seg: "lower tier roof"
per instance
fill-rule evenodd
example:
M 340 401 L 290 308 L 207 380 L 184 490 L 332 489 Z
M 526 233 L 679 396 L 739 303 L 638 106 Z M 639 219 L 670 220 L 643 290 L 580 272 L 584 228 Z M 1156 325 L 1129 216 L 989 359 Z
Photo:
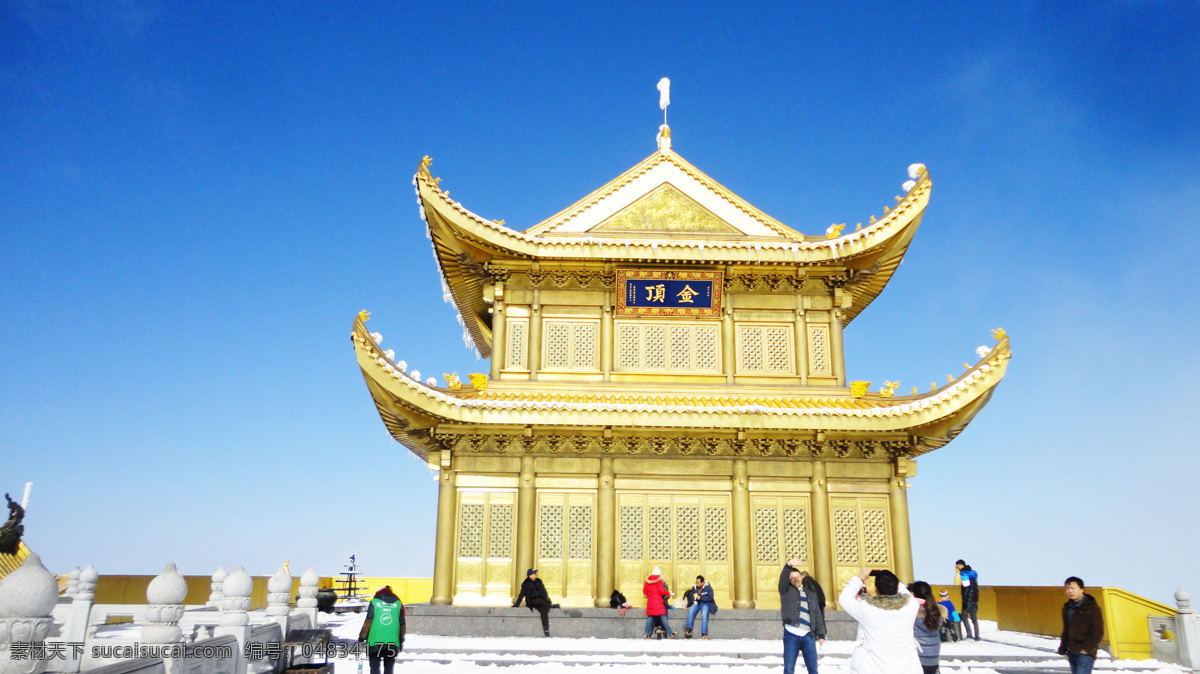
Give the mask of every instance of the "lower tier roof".
M 613 441 L 628 455 L 642 451 L 667 452 L 660 445 L 639 445 L 652 437 L 727 440 L 733 444 L 708 449 L 709 454 L 746 452 L 745 441 L 768 443 L 757 449 L 760 456 L 775 451 L 769 442 L 783 443 L 777 449 L 785 456 L 819 456 L 818 451 L 845 458 L 853 450 L 869 458 L 879 442 L 891 454 L 913 457 L 944 446 L 960 433 L 986 403 L 1004 375 L 1011 355 L 1008 336 L 998 330 L 998 343 L 960 377 L 923 395 L 886 397 L 875 392 L 856 398 L 847 386 L 825 390 L 754 389 L 742 386 L 709 387 L 695 390 L 677 388 L 668 393 L 620 384 L 590 384 L 576 388 L 529 390 L 514 386 L 504 390 L 447 389 L 417 381 L 384 353 L 368 331 L 361 315 L 355 319 L 351 336 L 357 359 L 378 411 L 391 436 L 423 459 L 431 452 L 452 446 L 459 437 L 499 436 L 488 445 L 495 451 L 560 451 L 557 445 L 538 444 L 538 438 L 595 438 L 571 448 L 575 454 L 612 452 Z M 675 443 L 670 450 L 687 454 L 691 445 Z

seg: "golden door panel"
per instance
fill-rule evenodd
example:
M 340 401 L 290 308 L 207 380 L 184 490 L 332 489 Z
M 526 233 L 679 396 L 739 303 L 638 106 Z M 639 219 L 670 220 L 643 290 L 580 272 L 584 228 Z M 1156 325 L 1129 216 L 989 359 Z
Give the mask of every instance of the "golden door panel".
M 550 492 L 539 490 L 538 496 L 536 554 L 539 576 L 543 581 L 552 600 L 567 606 L 593 606 L 594 596 L 595 494 L 583 492 Z
M 677 601 L 699 574 L 712 584 L 718 604 L 728 605 L 732 595 L 732 543 L 730 539 L 730 497 L 726 494 L 682 494 L 676 495 L 627 492 L 618 494 L 617 586 L 635 606 L 644 606 L 643 582 L 655 566 L 660 568 Z
M 889 507 L 887 497 L 841 497 L 830 498 L 830 510 L 834 565 L 836 577 L 835 592 L 826 594 L 834 596 L 863 567 L 874 569 L 890 569 L 894 564 Z
M 809 500 L 807 496 L 753 494 L 751 498 L 752 556 L 756 608 L 779 608 L 778 581 L 783 564 L 790 559 L 796 558 L 800 559 L 800 569 L 815 575 L 812 550 Z M 828 587 L 827 580 L 818 579 L 824 587 Z
M 456 541 L 455 603 L 463 605 L 508 605 L 515 594 L 512 584 L 512 571 L 515 528 L 515 493 L 460 490 L 458 501 L 458 535 Z

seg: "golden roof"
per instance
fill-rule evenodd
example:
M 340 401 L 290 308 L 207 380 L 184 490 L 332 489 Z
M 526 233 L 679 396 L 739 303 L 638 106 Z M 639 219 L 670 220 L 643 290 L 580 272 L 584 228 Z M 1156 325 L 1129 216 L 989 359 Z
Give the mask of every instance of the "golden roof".
M 853 274 L 845 288 L 853 297 L 844 322 L 848 324 L 883 290 L 900 263 L 927 207 L 932 184 L 926 171 L 894 208 L 862 229 L 832 236 L 805 236 L 759 211 L 675 154 L 658 152 L 570 207 L 523 232 L 499 222 L 482 218 L 449 197 L 429 170 L 429 160 L 422 160 L 413 182 L 440 269 L 469 334 L 482 357 L 491 357 L 490 316 L 482 288 L 488 281 L 487 265 L 504 264 L 613 262 L 619 264 L 738 264 L 780 268 L 816 267 Z M 677 229 L 669 232 L 641 226 L 629 213 L 657 199 L 650 207 L 671 209 Z
M 998 343 L 964 374 L 925 395 L 886 397 L 876 393 L 855 399 L 848 388 L 842 394 L 775 391 L 760 394 L 719 389 L 690 393 L 632 390 L 617 383 L 592 392 L 523 391 L 518 389 L 458 390 L 426 385 L 402 371 L 379 348 L 360 318 L 356 318 L 351 335 L 359 364 L 385 425 L 394 438 L 423 457 L 430 446 L 420 433 L 443 423 L 507 427 L 544 426 L 610 428 L 617 426 L 630 428 L 701 429 L 725 428 L 796 432 L 830 431 L 854 434 L 903 433 L 922 435 L 925 452 L 951 441 L 984 405 L 1003 377 L 1011 354 L 1008 337 L 1000 332 Z

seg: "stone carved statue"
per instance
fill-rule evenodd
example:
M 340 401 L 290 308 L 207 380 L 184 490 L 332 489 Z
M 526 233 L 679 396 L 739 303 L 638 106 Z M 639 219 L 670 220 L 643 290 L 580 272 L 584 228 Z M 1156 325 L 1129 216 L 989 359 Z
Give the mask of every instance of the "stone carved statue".
M 10 495 L 6 493 L 5 496 L 8 503 L 9 517 L 3 526 L 0 526 L 0 553 L 13 555 L 17 553 L 24 529 L 22 522 L 25 512 L 21 505 L 11 499 Z

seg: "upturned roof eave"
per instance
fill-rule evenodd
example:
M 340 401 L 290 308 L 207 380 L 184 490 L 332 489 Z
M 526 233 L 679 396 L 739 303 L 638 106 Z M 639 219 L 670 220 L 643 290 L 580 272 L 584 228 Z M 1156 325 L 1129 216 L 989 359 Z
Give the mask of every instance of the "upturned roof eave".
M 926 395 L 892 398 L 888 403 L 868 408 L 779 408 L 766 404 L 697 406 L 693 405 L 578 403 L 558 401 L 502 401 L 473 399 L 468 392 L 457 392 L 426 385 L 401 372 L 380 350 L 360 319 L 356 319 L 352 336 L 357 359 L 380 414 L 393 437 L 405 445 L 421 444 L 413 433 L 441 423 L 504 426 L 522 425 L 612 428 L 614 415 L 623 420 L 615 426 L 633 428 L 687 429 L 721 427 L 780 432 L 828 432 L 854 434 L 918 433 L 922 429 L 942 429 L 941 433 L 956 435 L 975 416 L 1004 376 L 1011 353 L 1007 336 L 1001 336 L 998 344 L 973 367 L 957 379 Z M 396 421 L 401 415 L 409 420 L 403 424 Z

